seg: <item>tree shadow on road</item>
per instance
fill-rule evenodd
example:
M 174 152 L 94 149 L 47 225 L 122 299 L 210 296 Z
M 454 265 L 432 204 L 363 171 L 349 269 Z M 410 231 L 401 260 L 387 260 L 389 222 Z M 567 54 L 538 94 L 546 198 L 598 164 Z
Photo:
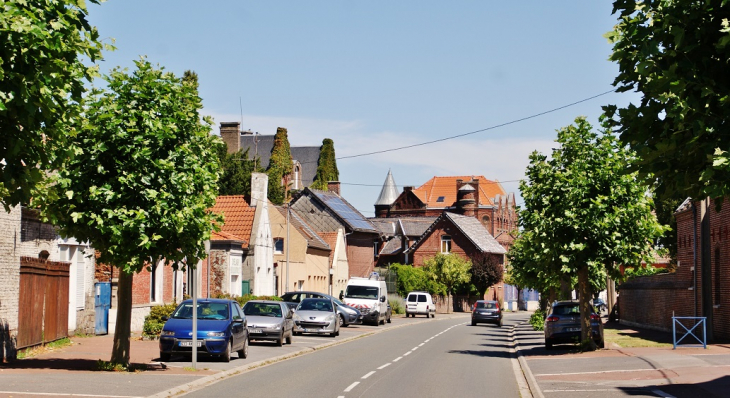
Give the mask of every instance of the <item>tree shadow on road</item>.
M 665 384 L 653 386 L 647 386 L 643 388 L 647 391 L 654 392 L 654 395 L 659 395 L 654 391 L 658 390 L 669 395 L 661 395 L 662 396 L 673 396 L 677 398 L 693 398 L 697 397 L 706 398 L 720 398 L 727 397 L 730 390 L 730 376 L 724 376 L 707 382 L 687 384 Z M 616 387 L 623 391 L 628 395 L 632 395 L 629 390 L 636 387 Z

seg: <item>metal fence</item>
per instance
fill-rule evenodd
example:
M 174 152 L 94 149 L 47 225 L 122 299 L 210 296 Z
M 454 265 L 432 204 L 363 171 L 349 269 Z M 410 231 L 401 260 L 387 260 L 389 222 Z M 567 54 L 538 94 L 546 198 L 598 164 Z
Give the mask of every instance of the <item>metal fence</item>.
M 706 350 L 706 317 L 680 317 L 672 316 L 673 348 L 675 350 L 682 340 L 689 336 L 692 336 L 696 342 L 683 344 L 686 346 L 697 347 L 700 345 Z M 677 324 L 685 331 L 681 338 L 677 339 Z M 702 338 L 696 335 L 694 331 L 702 324 Z M 690 327 L 684 324 L 687 321 L 691 321 L 695 324 Z M 682 333 L 681 329 L 679 333 Z

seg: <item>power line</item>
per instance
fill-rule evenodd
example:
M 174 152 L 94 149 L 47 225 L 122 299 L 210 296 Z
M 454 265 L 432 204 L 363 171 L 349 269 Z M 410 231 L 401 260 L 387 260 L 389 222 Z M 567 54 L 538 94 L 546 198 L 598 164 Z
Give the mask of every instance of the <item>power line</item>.
M 430 141 L 383 150 L 354 155 L 345 156 L 336 158 L 337 160 L 368 156 L 376 154 L 391 152 L 445 141 L 450 140 L 491 130 L 513 124 L 534 118 L 576 105 L 613 92 L 616 90 L 612 89 L 602 93 L 565 105 L 542 112 L 503 123 L 470 132 L 447 137 Z

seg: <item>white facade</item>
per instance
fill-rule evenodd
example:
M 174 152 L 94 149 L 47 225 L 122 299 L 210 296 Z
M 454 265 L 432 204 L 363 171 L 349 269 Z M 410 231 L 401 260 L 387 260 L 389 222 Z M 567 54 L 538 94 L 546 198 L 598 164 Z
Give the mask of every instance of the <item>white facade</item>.
M 275 275 L 273 263 L 273 251 L 274 247 L 268 210 L 267 188 L 268 182 L 268 176 L 264 173 L 252 173 L 251 196 L 252 206 L 256 206 L 251 238 L 249 245 L 249 264 L 252 268 L 253 280 L 253 294 L 258 296 L 267 295 L 275 295 Z

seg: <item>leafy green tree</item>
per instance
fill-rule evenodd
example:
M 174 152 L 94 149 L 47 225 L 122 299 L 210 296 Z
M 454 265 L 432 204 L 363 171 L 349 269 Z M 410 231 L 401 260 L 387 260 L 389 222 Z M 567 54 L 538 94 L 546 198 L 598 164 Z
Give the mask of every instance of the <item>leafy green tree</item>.
M 85 91 L 84 80 L 89 81 L 98 74 L 97 68 L 85 66 L 81 59 L 87 58 L 93 62 L 101 58 L 103 46 L 96 28 L 89 25 L 86 18 L 87 10 L 83 0 L 35 0 L 31 1 L 3 1 L 0 7 L 0 97 L 0 159 L 4 160 L 0 167 L 0 201 L 8 212 L 12 206 L 28 203 L 37 184 L 45 178 L 45 172 L 56 170 L 64 159 L 72 154 L 66 142 L 76 134 L 81 112 L 80 102 Z
M 455 288 L 460 285 L 470 282 L 470 274 L 471 262 L 455 254 L 442 254 L 440 253 L 435 256 L 426 260 L 425 265 L 426 270 L 434 280 L 445 286 L 446 292 L 449 296 L 453 293 Z M 451 304 L 449 301 L 448 305 L 451 309 Z
M 483 296 L 490 287 L 502 281 L 504 270 L 502 256 L 488 253 L 481 253 L 471 257 L 470 280 L 475 287 L 480 297 Z
M 93 90 L 85 113 L 87 121 L 73 142 L 74 157 L 70 158 L 55 178 L 55 200 L 44 207 L 50 220 L 59 227 L 62 236 L 73 236 L 81 241 L 89 241 L 100 253 L 98 261 L 119 267 L 118 310 L 111 363 L 128 364 L 133 274 L 150 265 L 150 260 L 164 258 L 176 268 L 182 264 L 192 265 L 205 255 L 205 243 L 220 218 L 207 210 L 215 204 L 219 167 L 215 153 L 220 139 L 210 135 L 211 123 L 209 118 L 202 123 L 199 114 L 202 104 L 195 87 L 143 60 L 136 61 L 136 69 L 130 74 L 125 70 L 115 69 L 106 78 L 108 90 Z
M 436 281 L 430 273 L 424 267 L 415 267 L 405 264 L 391 264 L 390 269 L 396 272 L 398 279 L 398 294 L 405 297 L 410 291 L 426 291 L 434 295 L 444 295 L 446 291 L 445 286 Z
M 328 188 L 328 181 L 339 181 L 339 172 L 337 168 L 334 146 L 333 139 L 325 138 L 320 149 L 320 153 L 318 161 L 318 165 L 315 177 L 311 188 L 326 191 Z
M 222 157 L 222 174 L 219 183 L 219 195 L 251 195 L 251 177 L 252 173 L 257 171 L 255 168 L 256 160 L 252 160 L 248 159 L 248 149 L 231 154 L 224 153 Z
M 558 148 L 554 149 L 551 158 L 533 151 L 526 174 L 528 179 L 519 184 L 524 201 L 524 209 L 519 210 L 520 224 L 523 230 L 510 251 L 511 277 L 527 287 L 536 288 L 542 292 L 571 282 L 577 276 L 582 323 L 582 340 L 590 340 L 590 300 L 592 296 L 591 279 L 605 279 L 606 274 L 617 280 L 622 279 L 618 265 L 637 265 L 648 258 L 653 240 L 665 231 L 652 213 L 652 199 L 646 194 L 647 187 L 638 182 L 635 174 L 627 174 L 624 170 L 635 157 L 610 134 L 598 135 L 592 131 L 592 126 L 581 116 L 573 124 L 558 131 Z
M 727 133 L 727 127 L 730 122 L 730 79 L 728 75 L 728 60 L 730 56 L 730 6 L 726 0 L 689 1 L 649 0 L 616 0 L 613 12 L 618 14 L 618 23 L 606 36 L 614 46 L 610 59 L 619 65 L 619 73 L 613 83 L 618 92 L 637 91 L 643 95 L 639 104 L 632 104 L 620 109 L 613 105 L 605 107 L 606 114 L 611 117 L 622 141 L 630 146 L 638 155 L 634 162 L 642 177 L 658 180 L 657 193 L 661 199 L 691 196 L 695 198 L 722 198 L 730 193 L 730 160 L 725 152 L 730 146 L 730 137 Z
M 270 161 L 267 173 L 269 177 L 268 190 L 268 198 L 275 204 L 282 204 L 289 200 L 288 195 L 288 187 L 284 184 L 290 178 L 293 168 L 292 158 L 288 138 L 287 129 L 279 127 L 276 132 L 272 149 Z

